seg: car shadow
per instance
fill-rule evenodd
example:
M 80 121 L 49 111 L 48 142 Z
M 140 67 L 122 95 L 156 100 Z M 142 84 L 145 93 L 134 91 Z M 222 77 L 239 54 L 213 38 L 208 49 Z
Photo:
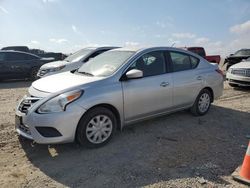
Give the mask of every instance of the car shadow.
M 61 145 L 44 145 L 34 144 L 30 141 L 24 139 L 20 139 L 21 145 L 25 152 L 27 157 L 31 163 L 45 174 L 56 181 L 66 186 L 75 187 L 134 187 L 150 185 L 163 181 L 173 180 L 181 178 L 201 177 L 209 181 L 225 185 L 229 183 L 220 177 L 230 175 L 234 170 L 242 161 L 246 148 L 242 146 L 247 144 L 247 140 L 245 137 L 249 132 L 249 127 L 250 113 L 238 111 L 213 105 L 207 115 L 200 117 L 195 117 L 186 111 L 179 112 L 174 114 L 153 119 L 125 127 L 122 132 L 117 132 L 116 136 L 109 144 L 97 149 L 85 149 L 74 143 Z
M 0 89 L 10 89 L 21 88 L 25 88 L 30 86 L 32 82 L 33 81 L 23 80 L 9 80 L 7 81 L 1 81 L 0 84 Z

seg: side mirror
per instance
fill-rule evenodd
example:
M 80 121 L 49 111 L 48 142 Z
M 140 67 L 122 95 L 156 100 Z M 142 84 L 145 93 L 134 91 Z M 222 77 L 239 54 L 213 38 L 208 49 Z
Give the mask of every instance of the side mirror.
M 133 69 L 131 70 L 126 73 L 126 77 L 129 79 L 134 79 L 143 77 L 143 72 L 141 70 L 135 69 Z

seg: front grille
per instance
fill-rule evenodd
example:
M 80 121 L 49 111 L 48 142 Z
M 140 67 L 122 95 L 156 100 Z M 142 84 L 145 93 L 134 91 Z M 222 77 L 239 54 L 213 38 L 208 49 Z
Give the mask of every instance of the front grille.
M 27 114 L 29 108 L 35 103 L 39 100 L 40 100 L 40 98 L 34 97 L 27 97 L 23 99 L 19 105 L 18 110 L 23 113 Z
M 230 79 L 228 80 L 230 83 L 237 84 L 244 86 L 250 86 L 250 82 L 237 80 Z
M 242 76 L 246 77 L 250 77 L 250 69 L 233 69 L 231 72 L 231 74 Z

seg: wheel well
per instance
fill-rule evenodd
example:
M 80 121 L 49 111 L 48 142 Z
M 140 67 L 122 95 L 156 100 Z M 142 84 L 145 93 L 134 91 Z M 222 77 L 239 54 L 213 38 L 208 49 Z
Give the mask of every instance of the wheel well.
M 112 111 L 114 114 L 117 120 L 117 129 L 120 130 L 121 130 L 121 122 L 120 115 L 117 109 L 113 106 L 109 104 L 99 104 L 97 105 L 96 105 L 88 109 L 87 112 L 92 109 L 98 107 L 103 107 L 108 109 Z
M 214 100 L 214 93 L 212 89 L 213 88 L 208 87 L 206 87 L 202 89 L 206 89 L 209 90 L 212 96 L 212 103 Z

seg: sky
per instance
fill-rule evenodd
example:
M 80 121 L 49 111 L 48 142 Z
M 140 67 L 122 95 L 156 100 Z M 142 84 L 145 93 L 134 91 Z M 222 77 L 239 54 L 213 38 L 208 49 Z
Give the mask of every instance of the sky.
M 87 46 L 100 46 L 104 45 L 121 46 L 173 46 L 177 47 L 190 46 L 203 46 L 210 55 L 220 55 L 225 56 L 242 48 L 250 48 L 250 0 L 0 0 L 0 47 L 15 45 L 26 45 L 31 48 L 39 48 L 48 51 L 71 53 Z

